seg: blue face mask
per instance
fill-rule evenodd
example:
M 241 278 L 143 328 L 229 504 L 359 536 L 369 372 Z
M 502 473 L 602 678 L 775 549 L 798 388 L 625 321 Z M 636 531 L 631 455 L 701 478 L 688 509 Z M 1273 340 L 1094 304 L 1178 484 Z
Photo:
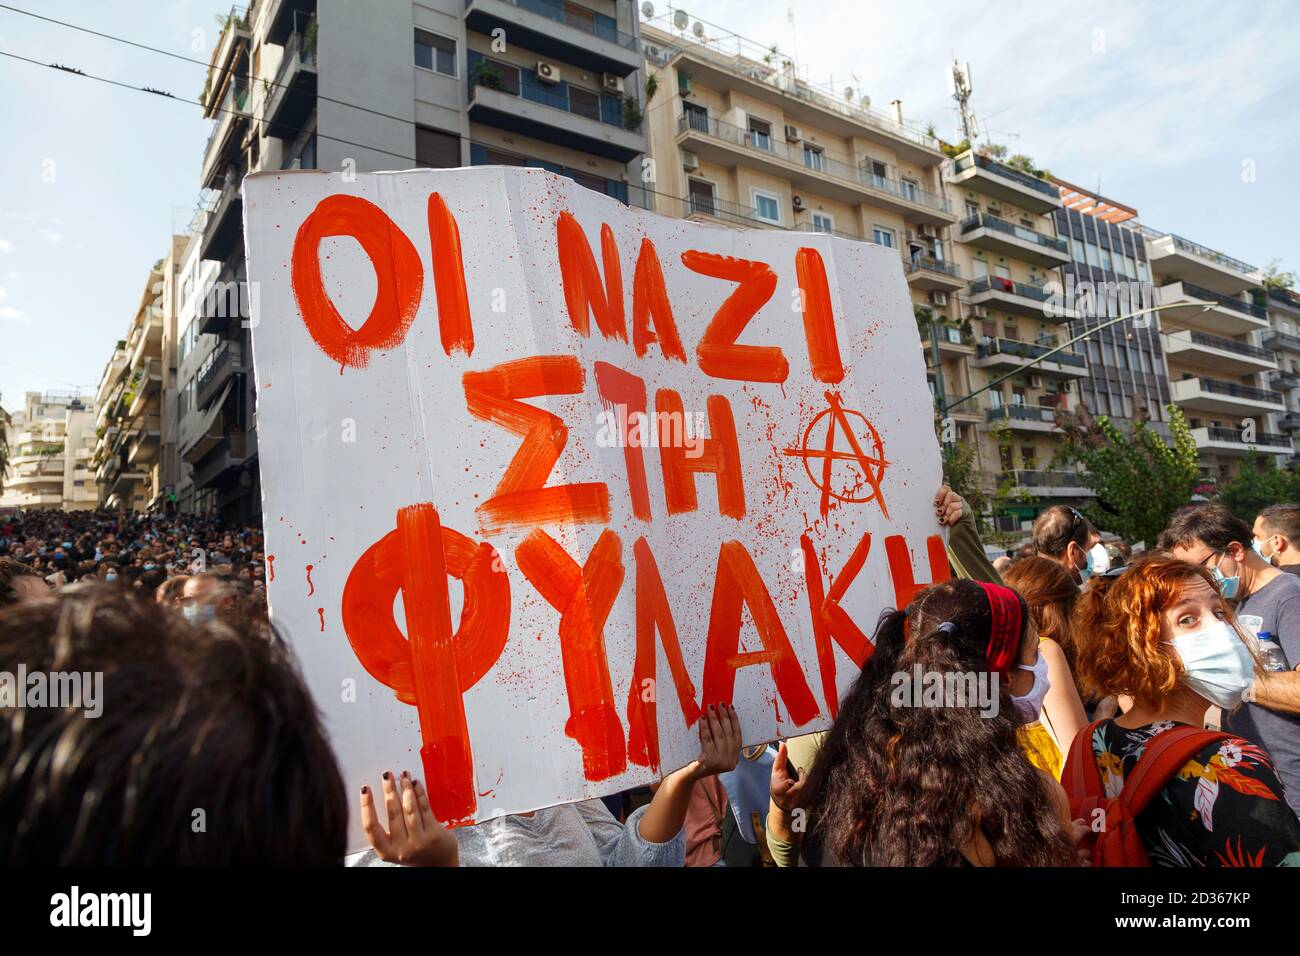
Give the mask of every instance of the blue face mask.
M 1257 539 L 1253 539 L 1252 544 L 1253 549 L 1260 557 L 1271 565 L 1276 554 L 1276 550 L 1273 555 L 1266 555 L 1263 550 L 1263 542 Z
M 186 620 L 193 625 L 200 624 L 212 620 L 215 616 L 215 607 L 211 605 L 201 604 L 187 604 L 182 607 L 182 612 Z
M 1175 637 L 1171 643 L 1184 665 L 1184 682 L 1201 696 L 1219 707 L 1230 710 L 1240 704 L 1244 694 L 1255 684 L 1254 662 L 1249 650 L 1229 624 L 1220 621 L 1204 629 Z
M 1240 567 L 1237 574 L 1230 578 L 1225 576 L 1217 566 L 1210 569 L 1211 576 L 1219 587 L 1224 600 L 1230 600 L 1236 598 L 1240 583 Z M 1221 556 L 1220 564 L 1223 558 Z

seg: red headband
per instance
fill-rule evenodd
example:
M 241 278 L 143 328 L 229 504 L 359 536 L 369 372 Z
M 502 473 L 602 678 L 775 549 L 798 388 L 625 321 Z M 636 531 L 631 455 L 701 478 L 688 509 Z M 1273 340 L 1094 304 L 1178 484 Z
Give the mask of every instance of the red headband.
M 986 654 L 986 660 L 990 671 L 1002 674 L 1008 673 L 1018 654 L 1022 627 L 1022 607 L 1018 595 L 1011 589 L 1001 585 L 977 581 L 983 589 L 989 600 L 992 619 L 990 638 Z

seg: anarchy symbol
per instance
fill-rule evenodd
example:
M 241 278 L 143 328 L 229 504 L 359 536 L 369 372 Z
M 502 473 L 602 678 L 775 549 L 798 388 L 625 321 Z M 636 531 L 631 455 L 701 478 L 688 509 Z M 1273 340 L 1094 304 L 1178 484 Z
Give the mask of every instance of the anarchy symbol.
M 883 445 L 878 432 L 869 420 L 858 411 L 843 409 L 838 394 L 825 392 L 829 407 L 814 418 L 804 433 L 801 448 L 784 450 L 785 455 L 802 459 L 809 478 L 821 492 L 820 513 L 824 519 L 828 514 L 831 498 L 848 503 L 864 503 L 876 500 L 884 516 L 888 518 L 888 510 L 880 487 L 884 472 L 889 463 L 884 457 Z M 844 435 L 846 450 L 837 448 L 837 435 Z M 836 462 L 844 462 L 848 467 L 846 476 L 844 469 L 836 470 Z M 814 468 L 813 459 L 820 459 L 820 467 Z

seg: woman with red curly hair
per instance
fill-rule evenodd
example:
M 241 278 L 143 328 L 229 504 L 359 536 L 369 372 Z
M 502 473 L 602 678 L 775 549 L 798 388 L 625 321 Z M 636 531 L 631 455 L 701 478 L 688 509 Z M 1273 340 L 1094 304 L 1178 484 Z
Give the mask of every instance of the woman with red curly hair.
M 1160 553 L 1141 559 L 1116 579 L 1099 578 L 1080 598 L 1074 617 L 1075 633 L 1088 636 L 1078 651 L 1077 675 L 1083 686 L 1103 695 L 1128 695 L 1134 704 L 1123 716 L 1084 727 L 1071 750 L 1064 776 L 1067 781 L 1096 780 L 1105 800 L 1126 799 L 1126 781 L 1140 779 L 1133 773 L 1145 754 L 1168 753 L 1172 737 L 1161 741 L 1162 735 L 1191 736 L 1186 728 L 1200 729 L 1209 707 L 1236 708 L 1255 681 L 1255 660 L 1249 636 L 1241 631 L 1206 570 Z M 1189 760 L 1178 756 L 1158 793 L 1143 806 L 1132 808 L 1138 835 L 1151 865 L 1172 866 L 1300 865 L 1300 823 L 1288 805 L 1269 753 L 1241 738 L 1220 733 L 1205 736 Z

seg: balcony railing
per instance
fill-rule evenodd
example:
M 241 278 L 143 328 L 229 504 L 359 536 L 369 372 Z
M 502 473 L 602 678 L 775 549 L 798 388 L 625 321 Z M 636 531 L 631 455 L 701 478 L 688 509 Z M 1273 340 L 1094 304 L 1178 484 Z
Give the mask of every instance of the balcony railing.
M 965 234 L 981 227 L 1011 235 L 1024 241 L 1031 242 L 1063 254 L 1068 254 L 1068 247 L 1065 239 L 1050 236 L 985 213 L 978 213 L 960 222 L 960 231 Z
M 1048 406 L 1011 404 L 988 409 L 986 416 L 987 421 L 991 423 L 996 421 L 1009 420 L 1050 423 L 1055 424 L 1056 408 Z
M 1300 337 L 1281 331 L 1270 331 L 1263 336 L 1263 346 L 1275 350 L 1287 350 L 1300 353 Z
M 1000 354 L 1017 356 L 1027 360 L 1039 358 L 1052 350 L 1051 346 L 1038 345 L 1002 338 L 988 340 L 977 347 L 977 357 L 982 358 Z M 1086 368 L 1086 361 L 1083 355 L 1063 351 L 1055 354 L 1047 361 L 1080 368 Z
M 1002 473 L 1002 481 L 1011 480 L 1014 484 L 1029 488 L 1080 488 L 1086 486 L 1079 473 L 1071 471 L 1039 470 L 1017 470 Z
M 242 78 L 234 78 L 228 86 L 217 113 L 214 118 L 215 122 L 206 145 L 203 155 L 208 157 L 217 139 L 228 129 L 227 124 L 233 119 L 246 118 L 249 92 L 247 82 Z
M 1046 301 L 1052 296 L 1043 286 L 1018 282 L 998 276 L 984 276 L 972 280 L 968 286 L 968 293 L 972 296 L 990 291 L 994 291 L 1008 293 L 1038 301 Z
M 947 199 L 910 183 L 873 174 L 863 165 L 857 165 L 824 152 L 808 153 L 800 146 L 793 146 L 771 134 L 759 134 L 695 112 L 685 112 L 678 116 L 677 130 L 679 134 L 689 131 L 698 132 L 726 143 L 755 151 L 839 180 L 868 188 L 945 214 L 951 210 Z
M 935 326 L 940 342 L 954 345 L 973 346 L 973 338 L 969 335 L 964 335 L 960 329 L 949 326 Z M 931 341 L 928 329 L 922 332 L 922 341 L 927 344 Z M 968 403 L 962 403 L 964 407 Z
M 1210 426 L 1206 428 L 1208 438 L 1214 441 L 1225 442 L 1242 445 L 1259 445 L 1270 447 L 1290 448 L 1292 443 L 1289 436 L 1275 433 L 1256 433 L 1253 441 L 1248 442 L 1244 440 L 1241 431 L 1237 429 Z
M 1277 403 L 1280 398 L 1272 391 L 1234 383 L 1200 377 L 1198 380 L 1200 389 L 1205 392 L 1256 401 L 1271 403 Z
M 1285 390 L 1300 387 L 1300 373 L 1294 372 L 1287 370 L 1279 370 L 1272 373 L 1270 381 L 1274 388 Z
M 1047 197 L 1060 200 L 1059 189 L 1049 182 L 1010 167 L 977 153 L 973 152 L 953 160 L 955 171 L 960 172 L 975 166 L 997 175 L 1011 180 L 1023 186 L 1041 193 Z
M 618 31 L 615 19 L 569 0 L 505 0 L 520 8 L 582 31 L 630 50 L 638 50 L 637 37 Z M 473 4 L 474 0 L 466 0 L 465 4 L 467 8 Z
M 1274 354 L 1269 350 L 1208 333 L 1191 330 L 1189 337 L 1191 342 L 1207 347 L 1230 352 L 1244 356 L 1267 361 L 1273 360 Z
M 1142 226 L 1141 231 L 1147 238 L 1155 240 L 1170 238 L 1177 249 L 1210 261 L 1233 271 L 1247 275 L 1258 273 L 1257 267 L 1174 234 L 1163 233 L 1150 227 Z
M 757 212 L 753 207 L 712 197 L 693 195 L 678 200 L 682 205 L 682 215 L 702 214 L 732 222 L 745 226 L 774 226 L 770 222 L 757 218 Z
M 961 279 L 960 270 L 956 263 L 936 259 L 932 257 L 921 255 L 903 256 L 905 271 L 910 272 L 918 270 L 938 272 L 956 279 Z
M 1188 282 L 1182 281 L 1181 286 L 1184 293 L 1194 298 L 1209 301 L 1238 312 L 1263 320 L 1267 320 L 1267 312 L 1264 308 L 1229 295 L 1222 294 Z

